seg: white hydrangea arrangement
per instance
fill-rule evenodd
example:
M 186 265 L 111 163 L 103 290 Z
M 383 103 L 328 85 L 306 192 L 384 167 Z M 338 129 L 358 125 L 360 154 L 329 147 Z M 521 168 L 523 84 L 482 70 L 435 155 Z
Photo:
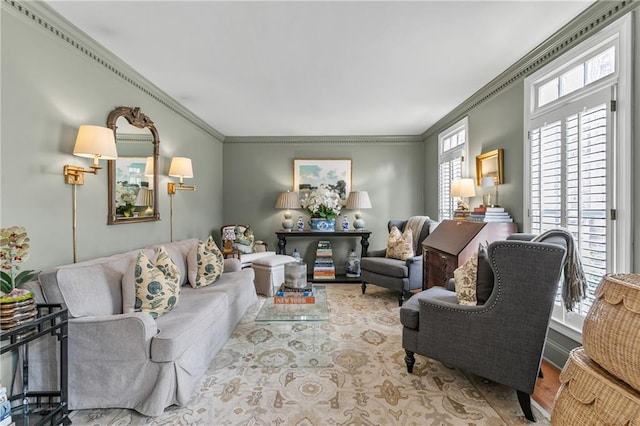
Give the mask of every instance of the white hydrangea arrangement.
M 318 188 L 310 193 L 309 197 L 301 201 L 302 206 L 310 213 L 312 218 L 321 218 L 330 220 L 334 219 L 340 212 L 343 206 L 342 200 L 337 192 L 332 189 L 328 184 L 320 184 Z

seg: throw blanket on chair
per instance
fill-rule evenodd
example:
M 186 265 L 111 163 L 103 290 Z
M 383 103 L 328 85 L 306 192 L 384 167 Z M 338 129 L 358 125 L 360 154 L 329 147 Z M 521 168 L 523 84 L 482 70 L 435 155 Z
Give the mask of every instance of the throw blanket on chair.
M 413 243 L 414 253 L 419 253 L 419 247 L 422 242 L 418 241 L 425 221 L 430 220 L 429 216 L 412 216 L 407 220 L 407 224 L 405 225 L 405 229 L 411 229 L 413 236 Z
M 550 237 L 562 237 L 566 242 L 566 256 L 563 274 L 564 278 L 562 286 L 562 297 L 565 309 L 572 312 L 576 304 L 585 298 L 588 286 L 581 262 L 579 252 L 572 235 L 569 231 L 562 229 L 552 229 L 537 236 L 532 241 L 540 242 Z

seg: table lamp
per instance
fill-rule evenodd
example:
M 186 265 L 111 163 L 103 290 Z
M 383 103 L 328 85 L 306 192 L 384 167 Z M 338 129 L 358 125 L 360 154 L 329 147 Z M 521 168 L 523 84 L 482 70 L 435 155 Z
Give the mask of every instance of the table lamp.
M 293 227 L 293 222 L 291 218 L 292 216 L 291 209 L 299 209 L 301 206 L 299 198 L 297 192 L 287 191 L 279 194 L 276 201 L 275 208 L 280 209 L 286 209 L 284 216 L 284 220 L 282 224 L 283 229 L 287 231 L 291 231 Z
M 357 210 L 355 214 L 355 219 L 353 223 L 354 229 L 357 231 L 364 229 L 365 225 L 365 221 L 362 219 L 360 209 L 364 209 L 373 208 L 367 191 L 351 191 L 347 199 L 346 206 L 344 206 L 348 209 L 353 209 Z

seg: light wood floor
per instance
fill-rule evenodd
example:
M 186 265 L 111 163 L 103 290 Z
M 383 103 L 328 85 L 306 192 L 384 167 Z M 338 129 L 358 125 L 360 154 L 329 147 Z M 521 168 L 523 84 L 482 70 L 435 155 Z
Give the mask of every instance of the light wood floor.
M 559 376 L 560 371 L 555 367 L 543 360 L 542 366 L 543 378 L 537 378 L 536 386 L 532 398 L 545 410 L 550 413 L 552 408 L 555 396 L 560 385 Z

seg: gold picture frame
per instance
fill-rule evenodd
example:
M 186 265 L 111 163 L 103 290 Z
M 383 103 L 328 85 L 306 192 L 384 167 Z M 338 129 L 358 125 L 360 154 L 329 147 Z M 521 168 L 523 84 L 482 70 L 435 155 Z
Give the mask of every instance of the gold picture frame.
M 476 156 L 476 182 L 477 186 L 481 186 L 482 179 L 488 177 L 494 177 L 496 185 L 505 183 L 504 181 L 503 149 L 499 148 Z
M 352 163 L 351 159 L 293 159 L 293 191 L 298 193 L 301 200 L 305 199 L 313 189 L 317 188 L 321 184 L 327 184 L 332 186 L 340 195 L 345 201 L 351 189 L 351 169 Z

